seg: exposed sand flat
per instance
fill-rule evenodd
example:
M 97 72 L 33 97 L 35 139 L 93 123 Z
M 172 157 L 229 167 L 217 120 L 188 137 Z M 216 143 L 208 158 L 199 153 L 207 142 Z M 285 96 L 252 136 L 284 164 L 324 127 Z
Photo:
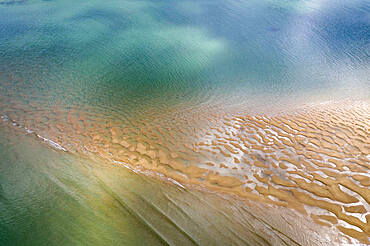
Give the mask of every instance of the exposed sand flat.
M 235 115 L 231 117 L 218 118 L 213 116 L 194 114 L 173 114 L 172 121 L 152 118 L 144 120 L 138 119 L 130 119 L 131 123 L 124 125 L 120 119 L 75 110 L 47 112 L 22 117 L 11 109 L 6 112 L 10 119 L 19 122 L 29 129 L 36 129 L 47 137 L 69 150 L 94 152 L 103 157 L 129 165 L 133 168 L 161 173 L 183 184 L 193 184 L 255 200 L 295 209 L 303 214 L 307 214 L 317 223 L 324 226 L 335 227 L 343 233 L 364 243 L 369 243 L 370 227 L 370 171 L 370 102 L 346 102 L 322 104 L 304 107 L 288 113 L 271 115 Z M 205 127 L 195 126 L 194 121 Z

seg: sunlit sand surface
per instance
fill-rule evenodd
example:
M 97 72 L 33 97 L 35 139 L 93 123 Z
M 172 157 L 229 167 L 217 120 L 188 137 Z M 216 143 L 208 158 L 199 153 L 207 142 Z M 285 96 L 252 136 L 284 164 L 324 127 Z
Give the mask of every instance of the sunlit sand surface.
M 335 228 L 324 228 L 319 225 L 312 223 L 311 219 L 291 210 L 273 205 L 242 200 L 237 197 L 208 191 L 204 189 L 184 188 L 162 179 L 148 177 L 134 172 L 93 155 L 80 155 L 57 150 L 40 141 L 32 134 L 25 135 L 23 129 L 5 122 L 0 122 L 0 152 L 3 157 L 0 169 L 0 220 L 2 227 L 0 238 L 0 245 L 125 245 L 299 245 L 323 245 L 348 243 L 352 241 L 338 234 Z
M 55 225 L 61 235 L 70 235 L 68 243 L 110 245 L 113 237 L 119 245 L 141 243 L 223 245 L 230 241 L 242 245 L 294 245 L 369 244 L 370 197 L 370 94 L 369 3 L 365 0 L 312 0 L 308 1 L 258 0 L 194 0 L 178 1 L 84 0 L 23 1 L 0 0 L 0 115 L 2 124 L 0 135 L 0 241 L 6 234 L 9 245 L 18 234 L 21 246 L 31 236 L 37 246 L 49 242 L 48 234 L 40 229 Z M 46 215 L 33 221 L 39 226 L 35 234 L 27 234 L 29 226 L 25 219 L 36 214 Z M 59 205 L 59 211 L 31 209 Z M 33 212 L 14 213 L 13 207 Z M 97 215 L 90 220 L 78 214 Z M 49 212 L 59 219 L 50 221 Z M 128 235 L 121 231 L 121 227 L 127 229 Z M 53 191 L 66 190 L 66 194 Z
M 150 120 L 146 122 L 135 121 L 132 125 L 123 127 L 119 121 L 105 116 L 100 118 L 87 112 L 70 111 L 34 112 L 22 120 L 16 113 L 12 119 L 12 109 L 8 110 L 6 119 L 30 130 L 38 130 L 39 135 L 68 151 L 84 153 L 94 153 L 106 159 L 152 176 L 164 175 L 175 183 L 183 185 L 193 185 L 232 194 L 255 201 L 294 209 L 304 215 L 310 216 L 317 224 L 328 227 L 336 227 L 341 233 L 364 243 L 368 243 L 370 211 L 369 174 L 370 152 L 370 105 L 368 101 L 344 101 L 307 105 L 283 113 L 279 112 L 260 115 L 238 115 L 223 117 L 204 114 L 185 114 L 181 118 L 176 111 L 171 122 Z M 193 127 L 193 122 L 198 122 L 197 128 Z

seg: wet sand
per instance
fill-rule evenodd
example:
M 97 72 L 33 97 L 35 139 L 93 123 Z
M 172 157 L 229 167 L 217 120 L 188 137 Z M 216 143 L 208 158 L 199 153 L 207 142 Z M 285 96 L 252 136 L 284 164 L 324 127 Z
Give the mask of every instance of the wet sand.
M 324 227 L 335 228 L 348 238 L 353 238 L 363 243 L 369 243 L 370 225 L 370 193 L 369 189 L 370 179 L 369 171 L 370 155 L 370 103 L 366 101 L 344 101 L 319 104 L 302 107 L 288 112 L 265 115 L 254 114 L 250 115 L 234 115 L 220 118 L 216 115 L 177 111 L 165 121 L 153 113 L 153 117 L 148 116 L 145 120 L 134 119 L 123 127 L 121 121 L 108 115 L 93 115 L 86 111 L 55 109 L 51 112 L 39 113 L 22 118 L 11 109 L 5 112 L 11 121 L 18 122 L 29 129 L 37 130 L 44 137 L 50 139 L 70 151 L 85 153 L 95 153 L 99 156 L 150 175 L 163 175 L 183 185 L 195 186 L 233 194 L 246 199 L 293 209 Z
M 311 219 L 292 210 L 274 205 L 242 200 L 238 197 L 202 189 L 184 188 L 179 184 L 175 185 L 164 178 L 162 180 L 140 174 L 93 155 L 84 155 L 56 150 L 33 135 L 26 135 L 23 130 L 0 121 L 0 154 L 2 161 L 0 168 L 0 245 L 174 245 L 320 245 L 324 246 L 334 243 L 338 244 L 352 242 L 339 235 L 335 228 L 323 228 L 319 225 L 312 223 Z

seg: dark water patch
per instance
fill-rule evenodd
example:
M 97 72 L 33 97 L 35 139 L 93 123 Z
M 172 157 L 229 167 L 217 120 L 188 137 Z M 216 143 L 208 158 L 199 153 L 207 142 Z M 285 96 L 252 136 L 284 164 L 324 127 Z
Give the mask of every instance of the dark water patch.
M 0 5 L 10 5 L 21 4 L 27 2 L 27 0 L 1 0 L 0 3 Z
M 319 30 L 319 34 L 327 43 L 334 53 L 342 57 L 346 57 L 353 60 L 353 62 L 369 61 L 370 53 L 369 54 L 370 32 L 370 19 L 369 15 L 370 9 L 370 3 L 358 1 L 353 4 L 350 2 L 346 1 L 338 5 L 336 4 L 331 4 L 325 8 L 328 10 L 323 13 L 320 13 L 313 21 Z

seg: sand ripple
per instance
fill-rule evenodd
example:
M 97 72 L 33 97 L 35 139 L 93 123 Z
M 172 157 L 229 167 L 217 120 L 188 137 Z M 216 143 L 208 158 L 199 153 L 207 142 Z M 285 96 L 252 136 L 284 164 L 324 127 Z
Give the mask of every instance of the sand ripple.
M 365 243 L 369 243 L 370 201 L 370 177 L 369 173 L 370 153 L 370 107 L 368 102 L 347 102 L 316 105 L 302 108 L 289 113 L 270 115 L 234 115 L 230 118 L 182 111 L 166 112 L 166 118 L 158 118 L 158 114 L 148 114 L 145 119 L 131 119 L 123 124 L 121 119 L 108 114 L 99 116 L 92 110 L 68 110 L 56 108 L 50 111 L 35 111 L 14 105 L 5 112 L 9 118 L 21 123 L 28 129 L 34 130 L 71 151 L 91 152 L 139 170 L 163 174 L 183 184 L 194 184 L 225 192 L 233 193 L 246 198 L 295 209 L 303 214 L 308 215 L 317 223 L 324 226 L 335 227 L 344 234 Z M 20 109 L 26 112 L 22 117 L 19 113 Z

